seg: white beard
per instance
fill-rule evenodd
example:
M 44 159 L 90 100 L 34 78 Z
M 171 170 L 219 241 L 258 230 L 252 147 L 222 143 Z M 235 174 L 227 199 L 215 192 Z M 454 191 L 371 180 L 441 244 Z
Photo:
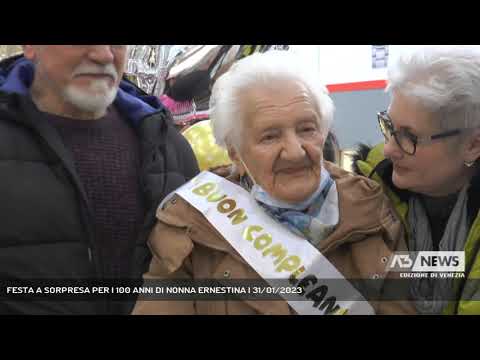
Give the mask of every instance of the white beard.
M 72 85 L 67 86 L 64 90 L 63 95 L 66 101 L 83 111 L 98 114 L 104 114 L 109 106 L 113 103 L 117 94 L 118 90 L 117 86 L 109 87 L 107 82 L 104 80 L 94 80 L 88 88 L 82 89 Z

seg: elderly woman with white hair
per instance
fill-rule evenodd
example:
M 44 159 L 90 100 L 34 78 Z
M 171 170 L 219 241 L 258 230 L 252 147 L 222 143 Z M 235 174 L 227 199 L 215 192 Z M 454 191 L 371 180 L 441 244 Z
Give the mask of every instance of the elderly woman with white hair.
M 322 158 L 322 150 L 334 115 L 334 106 L 325 88 L 319 84 L 293 54 L 273 51 L 263 54 L 256 54 L 239 61 L 214 84 L 211 100 L 213 130 L 217 143 L 227 149 L 236 169 L 227 179 L 205 171 L 176 191 L 160 205 L 157 214 L 158 221 L 148 241 L 153 257 L 149 270 L 144 276 L 146 283 L 151 280 L 188 281 L 213 280 L 220 284 L 220 293 L 206 296 L 204 289 L 199 293 L 169 300 L 148 298 L 138 299 L 133 314 L 408 314 L 414 311 L 410 304 L 403 302 L 401 293 L 384 300 L 386 279 L 393 279 L 398 275 L 388 271 L 387 262 L 393 252 L 405 248 L 403 227 L 390 208 L 390 202 L 375 182 L 360 176 L 354 176 Z M 220 295 L 230 284 L 233 296 Z
M 388 90 L 392 92 L 391 103 L 387 110 L 378 114 L 380 129 L 385 137 L 385 144 L 381 144 L 369 151 L 364 151 L 364 159 L 356 162 L 357 170 L 383 184 L 408 230 L 408 251 L 461 251 L 465 257 L 465 272 L 448 278 L 427 277 L 413 280 L 411 288 L 411 296 L 420 314 L 480 314 L 480 287 L 477 280 L 480 276 L 480 176 L 478 160 L 480 156 L 480 51 L 479 47 L 454 46 L 429 46 L 403 57 L 388 70 Z

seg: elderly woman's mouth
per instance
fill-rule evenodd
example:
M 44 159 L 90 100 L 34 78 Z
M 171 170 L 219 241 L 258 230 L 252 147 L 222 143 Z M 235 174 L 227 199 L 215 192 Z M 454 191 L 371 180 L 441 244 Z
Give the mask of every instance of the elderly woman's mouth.
M 299 167 L 295 168 L 285 168 L 277 171 L 277 173 L 291 175 L 296 175 L 303 174 L 307 171 L 310 170 L 310 167 Z

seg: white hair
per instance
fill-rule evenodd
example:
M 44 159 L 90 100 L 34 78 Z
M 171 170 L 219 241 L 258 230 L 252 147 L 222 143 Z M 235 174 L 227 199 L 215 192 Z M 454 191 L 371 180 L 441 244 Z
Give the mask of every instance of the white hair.
M 388 70 L 388 82 L 387 91 L 397 92 L 408 99 L 420 105 L 433 114 L 439 122 L 439 127 L 443 129 L 480 127 L 480 48 L 472 46 L 428 46 L 403 56 L 392 66 Z
M 296 55 L 283 51 L 272 51 L 264 53 L 256 53 L 238 61 L 224 74 L 215 82 L 210 99 L 211 120 L 213 131 L 217 144 L 225 148 L 231 141 L 238 145 L 241 137 L 242 125 L 245 119 L 245 114 L 248 110 L 241 100 L 241 95 L 257 87 L 270 85 L 272 81 L 285 80 L 292 80 L 301 82 L 306 88 L 310 95 L 319 118 L 319 125 L 326 136 L 333 120 L 334 110 L 333 102 L 328 94 L 326 87 L 321 84 L 315 71 L 301 61 Z

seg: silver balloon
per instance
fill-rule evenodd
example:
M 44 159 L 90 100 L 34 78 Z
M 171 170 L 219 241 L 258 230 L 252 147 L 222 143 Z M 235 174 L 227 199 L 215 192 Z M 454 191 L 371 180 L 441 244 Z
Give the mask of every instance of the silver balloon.
M 230 50 L 218 59 L 218 55 L 224 45 L 130 45 L 126 68 L 126 75 L 148 94 L 160 96 L 164 93 L 167 81 L 171 79 L 178 79 L 197 70 L 205 70 L 210 67 L 212 68 L 210 76 L 213 80 L 229 68 L 232 63 L 242 57 L 247 56 L 254 52 L 262 52 L 274 49 L 288 50 L 289 45 L 235 45 L 231 46 Z M 245 48 L 251 48 L 253 52 L 245 51 Z
M 157 82 L 158 72 L 160 65 L 160 61 L 159 57 L 160 53 L 160 45 L 132 45 L 129 50 L 125 74 L 135 81 L 138 86 L 148 94 L 152 94 Z
M 173 65 L 169 72 L 168 78 L 174 78 L 186 75 L 196 70 L 205 70 L 211 63 L 220 50 L 222 46 L 220 45 L 198 45 L 189 48 L 188 50 L 183 52 L 176 57 Z
M 159 45 L 140 45 L 135 56 L 136 74 L 139 87 L 143 89 L 147 94 L 152 94 L 157 81 L 157 77 L 159 65 Z
M 157 75 L 157 83 L 154 90 L 154 96 L 161 96 L 164 92 L 168 75 L 171 68 L 174 64 L 175 59 L 190 48 L 193 45 L 161 45 L 159 48 L 159 65 Z

